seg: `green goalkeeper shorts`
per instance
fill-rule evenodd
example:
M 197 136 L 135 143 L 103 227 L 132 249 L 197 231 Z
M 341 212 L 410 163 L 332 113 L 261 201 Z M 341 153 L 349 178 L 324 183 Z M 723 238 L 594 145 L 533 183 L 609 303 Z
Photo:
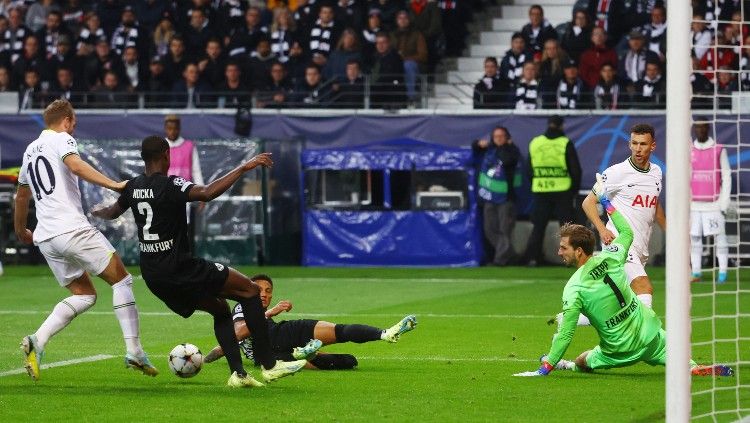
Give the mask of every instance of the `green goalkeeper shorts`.
M 666 361 L 666 341 L 665 332 L 662 328 L 655 338 L 644 348 L 634 352 L 612 353 L 604 353 L 598 345 L 590 351 L 586 358 L 586 363 L 589 368 L 594 369 L 606 369 L 630 366 L 640 362 L 644 362 L 652 366 L 659 365 L 665 365 Z

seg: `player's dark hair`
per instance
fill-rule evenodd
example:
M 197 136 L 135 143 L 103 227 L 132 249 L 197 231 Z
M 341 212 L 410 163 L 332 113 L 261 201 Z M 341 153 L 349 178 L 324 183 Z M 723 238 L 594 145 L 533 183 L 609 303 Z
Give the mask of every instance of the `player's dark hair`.
M 49 127 L 60 122 L 67 117 L 73 118 L 74 114 L 73 107 L 69 101 L 65 99 L 56 99 L 46 107 L 43 113 L 43 119 L 46 126 Z
M 570 223 L 565 223 L 560 229 L 560 237 L 569 237 L 569 243 L 574 249 L 581 248 L 586 255 L 592 256 L 595 245 L 595 240 L 594 233 L 589 229 L 584 226 Z
M 636 134 L 640 135 L 645 134 L 650 134 L 653 141 L 655 141 L 655 131 L 653 126 L 649 124 L 636 124 L 631 127 L 630 132 L 632 134 Z
M 262 280 L 269 282 L 270 285 L 273 286 L 273 282 L 270 276 L 269 276 L 265 274 L 257 274 L 253 276 L 250 279 L 255 282 L 255 281 Z
M 167 151 L 169 150 L 169 144 L 163 137 L 152 135 L 142 140 L 141 156 L 145 163 L 149 163 L 154 161 L 163 155 Z

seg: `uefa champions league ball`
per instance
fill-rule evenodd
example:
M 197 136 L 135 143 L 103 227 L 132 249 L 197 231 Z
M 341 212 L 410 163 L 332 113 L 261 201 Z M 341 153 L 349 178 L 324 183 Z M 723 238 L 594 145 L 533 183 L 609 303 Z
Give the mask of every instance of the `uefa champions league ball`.
M 190 378 L 198 374 L 201 369 L 203 362 L 203 355 L 196 345 L 188 343 L 184 343 L 176 346 L 172 349 L 169 355 L 168 362 L 169 367 L 174 374 L 181 378 Z

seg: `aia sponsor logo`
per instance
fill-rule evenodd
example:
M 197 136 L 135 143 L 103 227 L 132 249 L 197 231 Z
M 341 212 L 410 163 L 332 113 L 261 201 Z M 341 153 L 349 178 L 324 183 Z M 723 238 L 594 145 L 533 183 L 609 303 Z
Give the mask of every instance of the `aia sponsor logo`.
M 656 208 L 658 201 L 658 196 L 645 195 L 637 194 L 631 205 L 633 207 Z

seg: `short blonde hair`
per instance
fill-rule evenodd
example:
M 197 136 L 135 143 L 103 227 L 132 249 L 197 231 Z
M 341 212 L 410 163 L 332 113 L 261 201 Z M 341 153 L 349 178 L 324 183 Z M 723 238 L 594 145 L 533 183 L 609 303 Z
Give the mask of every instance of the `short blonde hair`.
M 168 123 L 176 123 L 179 127 L 181 123 L 180 117 L 176 114 L 168 114 L 167 116 L 166 114 L 164 121 L 165 125 Z
M 46 126 L 50 127 L 61 122 L 65 117 L 73 118 L 74 114 L 74 110 L 72 105 L 67 99 L 56 99 L 46 107 L 43 113 L 43 119 Z

